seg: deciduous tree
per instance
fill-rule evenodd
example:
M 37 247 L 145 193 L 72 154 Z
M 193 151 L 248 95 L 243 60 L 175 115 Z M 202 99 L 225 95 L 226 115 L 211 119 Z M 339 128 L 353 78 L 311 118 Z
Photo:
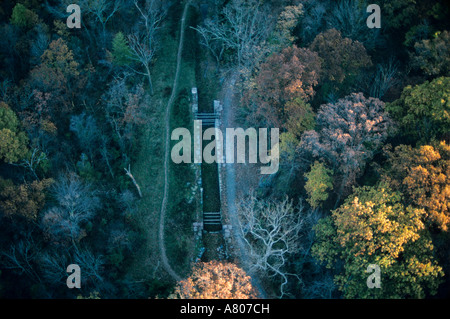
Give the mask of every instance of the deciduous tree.
M 303 15 L 303 4 L 299 4 L 297 5 L 286 6 L 279 16 L 273 31 L 270 35 L 268 39 L 268 44 L 271 48 L 271 52 L 278 52 L 285 48 L 293 45 L 295 38 L 293 35 L 293 32 L 297 25 L 301 16 Z
M 415 43 L 414 48 L 415 52 L 412 56 L 412 60 L 413 66 L 421 70 L 426 74 L 430 76 L 450 76 L 450 56 L 448 53 L 450 50 L 450 31 L 444 31 L 442 32 L 435 32 L 433 39 L 426 39 Z
M 38 16 L 33 11 L 26 8 L 23 4 L 19 3 L 18 3 L 14 6 L 11 18 L 11 24 L 24 28 L 30 28 L 37 24 L 38 20 Z
M 19 125 L 19 121 L 15 113 L 9 107 L 6 103 L 0 101 L 0 159 L 8 163 L 14 163 L 19 161 L 25 157 L 28 151 L 28 139 L 25 133 L 20 130 Z
M 333 189 L 332 170 L 326 168 L 324 164 L 317 161 L 311 166 L 310 172 L 306 173 L 304 177 L 308 180 L 305 185 L 305 190 L 309 196 L 307 200 L 310 205 L 314 208 L 320 207 L 321 203 L 327 200 L 329 195 L 328 192 Z
M 338 83 L 342 83 L 346 78 L 356 75 L 362 67 L 368 67 L 372 65 L 371 59 L 368 55 L 365 48 L 362 43 L 353 40 L 349 38 L 343 38 L 340 32 L 335 29 L 330 29 L 316 36 L 310 47 L 312 51 L 317 52 L 324 62 L 321 71 L 321 77 L 330 81 Z
M 426 213 L 426 220 L 436 225 L 444 231 L 448 231 L 450 224 L 450 148 L 444 141 L 439 144 L 433 145 L 426 145 L 415 148 L 401 144 L 392 151 L 386 148 L 386 153 L 388 157 L 387 166 L 384 173 L 384 179 L 390 182 L 393 188 L 401 192 L 405 195 L 405 201 L 413 206 L 424 209 Z
M 433 256 L 433 245 L 422 221 L 424 211 L 410 206 L 405 207 L 401 202 L 401 194 L 391 191 L 387 185 L 381 184 L 375 187 L 364 187 L 355 189 L 353 194 L 329 217 L 322 219 L 316 227 L 317 240 L 313 247 L 313 256 L 326 263 L 327 267 L 335 269 L 338 273 L 335 278 L 339 288 L 343 293 L 345 298 L 423 298 L 428 295 L 436 293 L 438 287 L 442 280 L 444 273 Z M 368 275 L 366 270 L 370 264 L 378 265 L 381 270 L 381 289 L 368 289 L 367 282 Z
M 4 214 L 11 218 L 16 215 L 25 217 L 29 221 L 36 221 L 39 213 L 44 207 L 46 196 L 46 191 L 53 182 L 53 179 L 45 179 L 41 181 L 34 181 L 30 183 L 27 182 L 20 185 L 15 185 L 11 180 L 4 180 L 0 178 L 0 184 L 1 188 L 0 195 L 1 200 L 0 205 Z
M 288 132 L 292 134 L 297 138 L 300 139 L 304 131 L 310 130 L 314 129 L 316 123 L 315 120 L 315 114 L 310 104 L 305 102 L 302 98 L 296 98 L 287 102 L 285 108 L 287 117 L 285 127 Z
M 247 120 L 251 123 L 258 123 L 276 127 L 282 127 L 292 115 L 298 120 L 298 116 L 307 113 L 310 119 L 311 111 L 302 101 L 309 101 L 314 95 L 314 86 L 318 85 L 321 61 L 317 54 L 306 49 L 293 46 L 283 50 L 282 52 L 271 56 L 262 64 L 253 82 L 252 87 L 243 99 L 251 110 Z
M 300 147 L 311 154 L 313 158 L 322 158 L 336 174 L 335 184 L 337 192 L 336 206 L 343 195 L 347 194 L 356 179 L 364 170 L 367 161 L 371 159 L 384 142 L 392 125 L 392 121 L 384 110 L 384 103 L 378 99 L 372 98 L 366 99 L 362 93 L 355 93 L 335 103 L 331 103 L 322 105 L 317 115 L 317 131 L 308 131 L 303 134 Z
M 291 201 L 287 198 L 279 202 L 261 199 L 257 199 L 254 194 L 250 194 L 249 197 L 242 200 L 238 207 L 240 226 L 251 260 L 252 270 L 259 272 L 262 276 L 277 277 L 281 279 L 280 290 L 281 298 L 286 294 L 285 287 L 290 276 L 299 278 L 297 274 L 292 274 L 287 270 L 288 256 L 299 251 L 300 245 L 300 238 L 299 234 L 303 226 L 303 208 L 301 204 L 295 209 Z
M 427 143 L 433 139 L 442 139 L 447 135 L 450 130 L 450 77 L 442 77 L 414 86 L 408 86 L 404 89 L 400 98 L 394 102 L 386 105 L 386 108 L 395 120 L 399 123 L 403 133 Z
M 445 20 L 449 11 L 448 4 L 445 4 L 440 1 L 427 1 L 405 0 L 379 0 L 378 3 L 383 11 L 383 22 L 387 29 L 394 30 L 400 30 L 404 29 L 408 30 L 418 21 L 422 21 L 426 19 L 430 19 Z
M 66 43 L 62 38 L 58 38 L 50 43 L 48 48 L 41 57 L 41 64 L 32 69 L 30 73 L 29 82 L 30 86 L 34 89 L 45 94 L 49 94 L 52 98 L 47 101 L 48 112 L 52 117 L 53 120 L 61 121 L 65 115 L 73 110 L 76 95 L 82 83 L 82 76 L 80 76 L 80 70 L 78 62 L 75 61 L 73 53 L 68 47 Z
M 251 283 L 250 277 L 241 269 L 234 264 L 230 263 L 223 263 L 216 261 L 212 261 L 207 263 L 199 263 L 195 265 L 189 278 L 177 283 L 174 293 L 171 298 L 190 299 L 255 299 L 257 296 L 256 292 Z

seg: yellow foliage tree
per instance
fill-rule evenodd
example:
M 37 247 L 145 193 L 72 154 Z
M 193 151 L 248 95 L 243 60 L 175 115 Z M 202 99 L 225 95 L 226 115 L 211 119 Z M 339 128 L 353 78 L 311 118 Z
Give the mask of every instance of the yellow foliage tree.
M 384 179 L 390 183 L 394 188 L 402 192 L 412 205 L 425 210 L 427 220 L 431 223 L 438 226 L 442 231 L 448 231 L 450 224 L 450 146 L 443 142 L 439 144 L 421 146 L 417 148 L 413 148 L 410 146 L 400 145 L 392 152 L 387 147 L 386 152 L 389 158 L 388 163 L 388 167 L 384 174 Z
M 424 211 L 410 206 L 406 207 L 401 203 L 401 194 L 390 190 L 387 184 L 381 184 L 375 187 L 364 187 L 355 189 L 354 193 L 329 217 L 322 219 L 315 228 L 317 240 L 312 249 L 313 256 L 326 263 L 328 268 L 334 268 L 338 273 L 334 279 L 345 298 L 423 298 L 429 294 L 435 294 L 444 274 L 433 255 L 433 244 L 422 220 Z M 381 289 L 369 289 L 367 282 L 369 275 L 366 271 L 370 264 L 380 266 L 380 273 Z

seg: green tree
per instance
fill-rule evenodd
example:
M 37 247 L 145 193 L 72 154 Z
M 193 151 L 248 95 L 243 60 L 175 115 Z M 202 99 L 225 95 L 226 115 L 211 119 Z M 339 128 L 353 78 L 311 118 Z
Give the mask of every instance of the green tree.
M 122 32 L 118 32 L 115 36 L 112 42 L 112 55 L 113 61 L 116 65 L 121 66 L 127 65 L 132 62 L 132 57 L 131 59 L 132 54 L 131 50 L 125 37 Z
M 38 21 L 38 16 L 32 11 L 28 9 L 23 5 L 19 3 L 18 3 L 14 6 L 11 18 L 11 24 L 24 28 L 30 28 L 35 25 Z
M 338 288 L 342 291 L 345 298 L 423 298 L 429 294 L 435 294 L 444 274 L 441 268 L 433 257 L 433 246 L 429 234 L 422 221 L 422 216 L 426 213 L 421 209 L 417 209 L 410 206 L 406 207 L 401 203 L 400 193 L 392 191 L 385 183 L 377 186 L 356 188 L 351 196 L 336 210 L 332 211 L 332 215 L 321 220 L 315 228 L 317 240 L 313 247 L 313 256 L 326 263 L 326 267 L 335 269 L 338 273 L 335 277 Z M 370 264 L 379 265 L 381 272 L 381 289 L 368 289 L 367 280 L 369 274 L 365 273 Z
M 299 21 L 300 18 L 303 14 L 303 4 L 299 4 L 295 6 L 286 6 L 279 16 L 273 32 L 270 35 L 268 39 L 268 44 L 271 48 L 271 52 L 276 52 L 280 51 L 285 48 L 291 46 L 294 42 L 295 38 L 292 34 Z
M 448 5 L 444 4 L 443 1 L 434 0 L 428 1 L 406 0 L 380 0 L 377 2 L 383 10 L 383 22 L 388 29 L 400 29 L 409 30 L 417 21 L 421 21 L 433 19 L 444 21 L 448 16 Z
M 435 32 L 433 39 L 426 39 L 414 44 L 415 53 L 412 57 L 413 66 L 421 70 L 426 74 L 432 76 L 450 76 L 450 32 L 446 31 L 441 32 Z
M 285 127 L 287 131 L 291 133 L 299 139 L 304 131 L 310 130 L 314 129 L 315 125 L 315 114 L 310 104 L 305 102 L 302 98 L 296 98 L 286 103 L 285 109 L 287 117 Z
M 321 78 L 339 84 L 343 83 L 346 78 L 356 75 L 361 68 L 371 66 L 372 62 L 362 43 L 353 40 L 349 38 L 343 38 L 340 32 L 335 29 L 331 29 L 317 35 L 310 47 L 311 50 L 318 53 L 319 57 L 323 59 L 324 62 L 320 73 Z
M 332 177 L 333 171 L 325 167 L 323 163 L 316 161 L 311 167 L 310 172 L 305 174 L 307 181 L 305 185 L 305 189 L 308 195 L 308 203 L 314 208 L 320 207 L 321 203 L 327 200 L 329 195 L 328 192 L 333 189 L 333 179 Z
M 25 133 L 19 130 L 19 121 L 17 117 L 13 111 L 4 102 L 0 102 L 0 159 L 7 163 L 13 163 L 17 162 L 25 157 L 28 151 L 27 147 L 28 143 L 28 139 Z
M 391 113 L 394 119 L 399 123 L 404 135 L 410 135 L 424 142 L 428 142 L 433 139 L 437 139 L 441 140 L 450 130 L 450 77 L 440 77 L 430 82 L 428 81 L 420 85 L 414 87 L 408 86 L 404 89 L 400 98 L 394 102 L 386 105 L 386 110 Z

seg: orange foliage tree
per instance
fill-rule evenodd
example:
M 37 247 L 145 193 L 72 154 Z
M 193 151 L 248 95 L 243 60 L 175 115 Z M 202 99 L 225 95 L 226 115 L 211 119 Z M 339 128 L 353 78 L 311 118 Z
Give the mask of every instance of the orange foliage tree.
M 392 186 L 402 192 L 412 205 L 425 209 L 427 220 L 436 225 L 441 229 L 445 231 L 449 231 L 450 221 L 450 146 L 443 142 L 435 146 L 426 145 L 415 148 L 409 146 L 403 145 L 397 146 L 393 152 L 386 148 L 386 152 L 389 157 L 388 166 L 384 174 L 384 179 L 390 182 Z
M 304 48 L 299 48 L 294 45 L 283 50 L 281 53 L 272 55 L 262 64 L 251 88 L 245 96 L 244 101 L 250 105 L 250 122 L 252 117 L 258 120 L 264 119 L 270 125 L 274 125 L 279 128 L 286 122 L 291 113 L 295 113 L 295 109 L 287 109 L 287 103 L 299 98 L 304 101 L 309 101 L 314 95 L 314 87 L 318 84 L 321 65 L 322 61 L 316 53 Z
M 54 121 L 59 120 L 61 116 L 72 111 L 74 106 L 74 101 L 76 96 L 83 84 L 84 77 L 80 75 L 79 65 L 75 60 L 72 52 L 68 47 L 66 43 L 62 38 L 58 38 L 50 43 L 48 48 L 41 57 L 41 64 L 32 69 L 30 73 L 29 83 L 32 88 L 50 97 L 47 101 L 48 110 Z
M 198 263 L 194 268 L 190 277 L 177 283 L 174 294 L 170 297 L 184 299 L 257 299 L 256 291 L 251 284 L 250 279 L 242 269 L 231 263 L 224 263 L 216 261 L 212 261 L 207 263 Z

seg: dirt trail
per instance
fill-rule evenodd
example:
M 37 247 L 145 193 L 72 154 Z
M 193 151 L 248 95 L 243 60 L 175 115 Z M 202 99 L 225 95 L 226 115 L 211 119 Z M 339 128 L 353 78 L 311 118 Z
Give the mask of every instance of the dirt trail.
M 190 6 L 192 1 L 188 0 L 185 5 L 181 22 L 179 44 L 177 58 L 177 63 L 175 76 L 171 95 L 166 109 L 165 120 L 166 124 L 165 141 L 164 177 L 164 190 L 160 213 L 159 226 L 159 246 L 163 267 L 172 278 L 176 281 L 180 281 L 181 277 L 174 271 L 169 262 L 167 256 L 164 241 L 165 218 L 169 193 L 169 183 L 170 151 L 170 122 L 171 110 L 176 97 L 179 79 L 179 75 L 181 67 L 183 46 L 184 45 L 185 23 L 186 18 L 189 6 Z
M 244 269 L 252 279 L 253 286 L 259 291 L 260 297 L 264 299 L 267 298 L 266 294 L 256 274 L 250 272 L 251 267 L 249 253 L 241 231 L 238 217 L 238 213 L 236 205 L 237 196 L 236 177 L 236 170 L 234 164 L 226 164 L 225 172 L 226 198 L 226 203 L 229 221 L 232 226 L 232 234 L 234 241 L 237 245 L 236 249 L 239 254 L 239 259 Z M 234 88 L 239 75 L 237 72 L 233 72 L 228 81 L 226 81 L 223 91 L 223 130 L 229 127 L 234 127 L 234 119 L 233 100 L 235 92 Z

